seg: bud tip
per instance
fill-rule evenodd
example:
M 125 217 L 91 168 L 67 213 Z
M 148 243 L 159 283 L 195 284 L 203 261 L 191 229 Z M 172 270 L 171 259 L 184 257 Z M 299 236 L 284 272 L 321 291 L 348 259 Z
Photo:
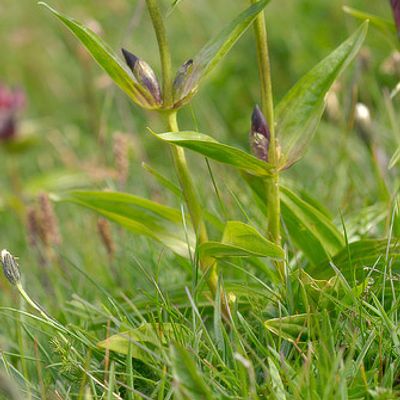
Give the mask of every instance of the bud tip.
M 122 47 L 121 51 L 123 55 L 127 65 L 132 69 L 134 69 L 135 65 L 139 58 L 127 50 L 123 48 Z

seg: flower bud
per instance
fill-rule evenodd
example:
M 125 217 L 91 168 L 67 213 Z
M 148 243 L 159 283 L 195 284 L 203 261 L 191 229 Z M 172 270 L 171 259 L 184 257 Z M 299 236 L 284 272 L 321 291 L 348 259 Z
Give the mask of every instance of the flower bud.
M 173 83 L 173 88 L 174 98 L 180 105 L 184 103 L 187 96 L 185 94 L 185 84 L 193 69 L 193 59 L 189 59 L 183 64 L 182 64 L 178 70 Z M 191 91 L 192 93 L 195 89 Z
M 16 260 L 8 251 L 4 249 L 4 250 L 1 251 L 1 260 L 3 268 L 3 271 L 5 275 L 9 282 L 13 285 L 17 285 L 20 281 L 21 276 L 20 273 L 19 266 Z
M 264 161 L 268 162 L 268 155 L 270 139 L 270 131 L 266 120 L 263 114 L 257 104 L 253 111 L 251 121 L 251 129 L 249 137 L 250 145 L 252 153 L 258 158 Z
M 160 86 L 157 78 L 153 70 L 148 63 L 126 50 L 122 49 L 123 55 L 128 66 L 132 71 L 135 77 L 139 83 L 145 86 L 155 100 L 157 104 L 162 104 L 161 91 Z
M 400 0 L 391 0 L 391 6 L 393 14 L 396 27 L 398 35 L 400 36 Z

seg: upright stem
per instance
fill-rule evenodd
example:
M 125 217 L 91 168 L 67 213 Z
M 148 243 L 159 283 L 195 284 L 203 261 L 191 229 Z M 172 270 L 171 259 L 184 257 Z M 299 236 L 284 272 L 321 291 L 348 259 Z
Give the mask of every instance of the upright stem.
M 183 149 L 171 144 L 171 150 L 174 161 L 175 168 L 196 235 L 197 244 L 201 244 L 208 241 L 207 229 L 204 221 L 202 208 L 192 179 L 187 164 L 185 154 Z M 172 80 L 171 59 L 165 27 L 161 15 L 158 0 L 146 0 L 147 5 L 157 38 L 162 68 L 163 89 L 164 103 L 165 108 L 171 106 L 173 101 L 172 90 Z M 200 267 L 202 271 L 207 277 L 207 283 L 214 298 L 218 291 L 218 281 L 217 264 L 213 258 L 200 258 Z M 170 110 L 166 112 L 168 129 L 173 132 L 178 132 L 177 114 L 177 110 Z M 221 302 L 225 305 L 224 296 L 220 289 Z M 224 305 L 222 312 L 226 315 L 226 308 Z
M 172 144 L 171 149 L 177 174 L 190 215 L 199 243 L 202 243 L 208 240 L 207 230 L 202 216 L 203 212 L 188 168 L 184 150 L 180 147 L 173 145 Z M 175 110 L 167 115 L 167 122 L 169 131 L 174 132 L 179 132 L 179 129 L 177 121 L 177 114 Z
M 197 244 L 201 244 L 209 240 L 206 227 L 203 217 L 203 211 L 192 179 L 187 164 L 185 154 L 183 149 L 174 145 L 170 145 L 176 171 L 188 210 L 191 218 L 192 224 L 196 234 Z M 210 257 L 201 257 L 199 261 L 201 271 L 206 277 L 207 283 L 214 299 L 218 291 L 218 280 L 217 263 L 215 259 Z M 177 114 L 175 110 L 167 114 L 167 119 L 168 129 L 173 132 L 179 132 L 179 127 L 177 121 Z M 224 292 L 220 286 L 219 291 L 221 302 L 221 310 L 224 316 L 228 318 L 228 305 L 226 304 Z
M 163 21 L 158 3 L 158 0 L 146 0 L 147 7 L 153 24 L 157 39 L 161 63 L 162 75 L 163 97 L 164 101 L 164 105 L 169 106 L 172 104 L 172 72 L 171 59 L 166 31 Z
M 256 18 L 254 25 L 256 39 L 257 55 L 260 80 L 261 94 L 261 108 L 267 120 L 270 131 L 270 141 L 268 155 L 268 161 L 275 166 L 271 178 L 266 179 L 266 189 L 268 213 L 268 235 L 276 244 L 281 245 L 280 218 L 280 204 L 279 175 L 278 166 L 279 160 L 278 147 L 275 135 L 274 108 L 273 103 L 270 62 L 269 57 L 267 31 L 265 21 L 264 12 L 260 12 Z M 281 278 L 284 279 L 284 264 L 279 261 L 276 265 Z M 249 0 L 254 4 L 258 0 Z

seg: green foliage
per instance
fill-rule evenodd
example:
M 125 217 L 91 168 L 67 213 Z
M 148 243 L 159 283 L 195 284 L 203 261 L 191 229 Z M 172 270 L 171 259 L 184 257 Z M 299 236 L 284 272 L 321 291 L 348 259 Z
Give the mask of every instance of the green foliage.
M 78 38 L 76 42 L 52 25 L 40 9 L 8 0 L 1 7 L 0 42 L 6 55 L 0 67 L 1 79 L 22 79 L 32 100 L 26 114 L 35 118 L 35 146 L 19 146 L 25 140 L 0 144 L 0 212 L 1 247 L 17 255 L 22 277 L 15 288 L 2 280 L 0 397 L 20 399 L 244 399 L 399 399 L 399 277 L 398 152 L 387 162 L 399 142 L 396 88 L 399 72 L 387 72 L 389 50 L 379 34 L 366 37 L 366 23 L 314 68 L 306 70 L 345 37 L 352 20 L 340 13 L 340 1 L 324 2 L 270 2 L 267 17 L 273 92 L 282 100 L 275 109 L 275 125 L 281 158 L 278 165 L 260 160 L 246 152 L 251 110 L 259 100 L 253 39 L 244 33 L 255 26 L 259 33 L 266 0 L 256 1 L 241 13 L 242 3 L 202 1 L 160 1 L 161 24 L 165 22 L 170 46 L 161 45 L 164 56 L 182 57 L 214 31 L 220 31 L 191 61 L 180 68 L 174 82 L 174 99 L 168 104 L 155 103 L 141 74 L 149 66 L 143 63 L 134 75 L 100 37 L 107 37 L 108 43 L 123 43 L 133 36 L 137 50 L 155 65 L 148 19 L 142 13 L 143 2 L 68 2 L 68 14 L 92 16 L 91 29 L 46 6 Z M 389 2 L 368 3 L 369 13 L 346 8 L 348 15 L 367 20 L 386 35 L 392 48 L 399 47 L 392 23 L 383 17 L 390 12 Z M 367 139 L 354 111 L 359 101 L 371 110 Z M 189 108 L 179 111 L 180 132 L 175 112 L 189 101 L 211 71 L 214 77 Z M 130 97 L 120 95 L 85 54 L 85 47 L 112 80 Z M 270 221 L 276 216 L 283 238 L 275 237 Z M 374 56 L 355 56 L 364 42 Z M 149 111 L 131 114 L 129 100 Z M 56 207 L 54 211 L 42 192 L 48 192 Z M 285 96 L 283 89 L 304 75 Z M 326 102 L 329 113 L 319 127 Z M 233 20 L 221 31 L 221 20 Z M 351 5 L 366 7 L 361 0 L 354 0 Z M 58 231 L 63 241 L 51 237 Z M 216 68 L 225 57 L 224 68 Z M 197 131 L 212 132 L 212 137 Z M 146 125 L 153 136 L 146 135 Z
M 334 51 L 297 82 L 294 86 L 279 103 L 275 110 L 276 124 L 276 133 L 279 139 L 282 149 L 282 154 L 281 167 L 286 168 L 290 166 L 302 157 L 314 134 L 317 128 L 323 113 L 325 106 L 325 97 L 334 82 L 343 71 L 356 56 L 364 41 L 367 31 L 368 24 L 366 21 L 359 29 Z
M 313 264 L 318 264 L 320 260 L 335 254 L 344 246 L 344 239 L 338 230 L 329 218 L 311 205 L 297 196 L 294 192 L 281 186 L 282 212 L 283 220 L 291 238 L 310 260 Z
M 193 360 L 189 352 L 182 346 L 178 344 L 171 346 L 171 360 L 177 387 L 177 397 L 181 399 L 208 399 L 210 400 L 214 397 L 210 391 L 206 383 L 203 379 L 199 370 L 196 364 Z
M 260 176 L 269 176 L 272 166 L 241 150 L 231 146 L 220 143 L 211 137 L 201 133 L 189 131 L 182 131 L 178 133 L 172 132 L 159 134 L 155 134 L 158 139 L 162 140 L 175 145 L 190 149 L 203 155 L 222 163 L 227 164 L 246 171 L 249 173 Z
M 120 60 L 117 57 L 109 47 L 94 32 L 72 19 L 63 15 L 52 8 L 45 3 L 41 2 L 38 3 L 46 7 L 71 30 L 87 49 L 100 66 L 103 68 L 114 81 L 133 101 L 145 108 L 155 108 L 150 95 L 133 77 L 127 66 Z
M 235 221 L 228 221 L 226 224 L 221 242 L 206 242 L 200 245 L 199 248 L 200 255 L 217 258 L 234 257 L 245 257 L 250 256 L 265 257 L 284 258 L 284 251 L 278 246 L 266 239 L 252 227 L 241 222 Z
M 191 96 L 197 89 L 200 83 L 217 65 L 221 60 L 230 50 L 236 42 L 253 22 L 257 15 L 268 4 L 269 0 L 260 0 L 244 11 L 238 16 L 215 37 L 207 43 L 193 59 L 186 73 L 182 78 L 179 75 L 180 70 L 175 80 L 176 85 L 175 89 L 174 98 L 175 103 L 181 105 L 189 101 Z
M 178 210 L 135 196 L 123 193 L 103 192 L 94 192 L 74 191 L 60 197 L 60 200 L 75 203 L 95 211 L 110 220 L 137 234 L 152 238 L 178 254 L 187 257 L 190 246 L 185 240 L 185 235 L 183 231 L 181 214 Z

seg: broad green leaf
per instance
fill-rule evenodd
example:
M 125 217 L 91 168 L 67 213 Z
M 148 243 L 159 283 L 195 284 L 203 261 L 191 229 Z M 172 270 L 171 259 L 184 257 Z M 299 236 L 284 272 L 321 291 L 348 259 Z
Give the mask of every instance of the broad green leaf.
M 193 63 L 178 87 L 174 97 L 174 101 L 179 104 L 184 103 L 185 98 L 196 91 L 201 80 L 205 78 L 216 66 L 220 61 L 230 50 L 237 41 L 252 23 L 256 17 L 265 7 L 270 0 L 261 0 L 249 7 L 244 11 L 227 26 L 214 38 L 207 43 L 193 59 Z
M 265 321 L 264 325 L 267 330 L 280 337 L 286 340 L 291 341 L 297 341 L 305 335 L 307 331 L 307 325 L 310 315 L 306 314 L 296 314 L 298 315 L 293 315 L 270 319 Z
M 155 108 L 152 104 L 152 97 L 135 79 L 133 75 L 126 65 L 116 56 L 111 48 L 98 36 L 92 31 L 73 19 L 66 16 L 60 13 L 42 1 L 38 3 L 44 6 L 50 10 L 79 40 L 86 48 L 95 60 L 121 89 L 135 102 L 146 108 L 150 109 Z
M 55 170 L 41 174 L 28 181 L 24 186 L 24 194 L 28 196 L 34 196 L 42 192 L 55 192 L 68 190 L 81 188 L 90 185 L 94 180 L 86 173 L 82 171 L 62 170 Z
M 179 336 L 187 339 L 189 335 L 188 329 L 182 325 L 178 324 L 164 323 L 145 323 L 139 327 L 113 335 L 97 344 L 98 347 L 110 350 L 117 353 L 127 355 L 131 350 L 132 357 L 145 361 L 149 359 L 149 354 L 143 349 L 143 345 L 151 350 L 158 347 L 168 345 L 169 342 Z M 138 346 L 139 342 L 142 346 Z
M 381 270 L 386 261 L 386 254 L 388 255 L 388 259 L 392 261 L 392 268 L 398 269 L 400 256 L 400 247 L 398 239 L 393 238 L 388 249 L 388 239 L 365 239 L 350 243 L 348 247 L 344 247 L 333 256 L 331 260 L 327 259 L 323 261 L 318 265 L 312 266 L 308 271 L 311 276 L 321 279 L 326 279 L 335 275 L 335 271 L 329 266 L 330 262 L 336 266 L 346 279 L 352 279 L 355 273 L 357 279 L 364 279 L 374 265 L 377 270 Z
M 293 192 L 287 188 L 281 187 L 281 207 L 283 219 L 285 225 L 293 242 L 298 246 L 309 260 L 315 265 L 319 265 L 321 261 L 337 253 L 344 245 L 344 241 L 343 237 L 335 226 L 328 217 L 312 206 L 308 203 L 301 199 Z
M 316 130 L 322 116 L 325 106 L 325 97 L 334 82 L 342 72 L 355 57 L 365 38 L 368 25 L 366 21 L 359 29 L 327 57 L 323 60 L 302 78 L 296 84 L 285 96 L 278 105 L 275 111 L 276 127 L 276 133 L 282 148 L 282 153 L 281 168 L 286 168 L 300 159 L 303 155 Z
M 396 40 L 397 38 L 396 30 L 394 22 L 391 20 L 380 17 L 348 6 L 343 6 L 343 11 L 348 14 L 358 19 L 363 20 L 369 20 L 370 24 L 385 34 L 388 38 L 392 40 Z
M 60 196 L 60 199 L 81 204 L 89 207 L 100 208 L 130 218 L 137 218 L 142 217 L 145 221 L 148 217 L 150 220 L 166 220 L 177 223 L 181 223 L 181 212 L 178 210 L 135 195 L 119 192 L 97 191 L 72 191 Z
M 177 397 L 178 399 L 193 400 L 211 400 L 215 398 L 202 376 L 196 364 L 188 351 L 181 345 L 176 344 L 171 347 L 171 360 L 175 385 L 174 385 Z
M 123 193 L 113 192 L 96 192 L 74 191 L 63 195 L 55 196 L 55 200 L 65 201 L 75 203 L 95 211 L 103 216 L 133 232 L 153 239 L 161 243 L 176 253 L 184 257 L 188 257 L 188 245 L 185 239 L 185 234 L 182 229 L 181 213 L 177 210 L 140 197 Z M 195 241 L 191 234 L 189 240 Z
M 169 132 L 160 134 L 152 133 L 159 139 L 178 146 L 190 149 L 207 157 L 220 162 L 246 171 L 251 174 L 259 176 L 266 176 L 270 175 L 270 170 L 272 169 L 272 165 L 260 160 L 253 156 L 237 148 L 220 143 L 208 135 L 192 131 L 182 131 L 180 132 Z
M 267 240 L 254 228 L 241 222 L 235 221 L 229 221 L 226 225 L 221 242 L 206 242 L 199 246 L 199 252 L 201 257 L 206 256 L 218 258 L 231 257 L 247 257 L 249 256 L 283 258 L 284 256 L 284 252 L 281 247 Z

